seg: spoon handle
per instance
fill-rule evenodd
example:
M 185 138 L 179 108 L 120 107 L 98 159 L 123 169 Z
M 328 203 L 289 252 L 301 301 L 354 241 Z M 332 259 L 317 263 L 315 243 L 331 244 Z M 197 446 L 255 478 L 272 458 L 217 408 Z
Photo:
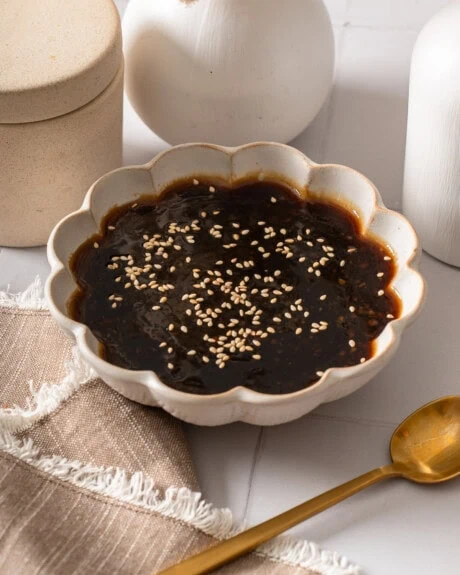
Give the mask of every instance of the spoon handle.
M 384 479 L 400 475 L 399 471 L 391 465 L 375 469 L 330 490 L 279 515 L 247 530 L 229 539 L 217 544 L 186 560 L 161 572 L 159 575 L 203 575 L 253 550 L 266 541 L 358 492 L 369 486 Z

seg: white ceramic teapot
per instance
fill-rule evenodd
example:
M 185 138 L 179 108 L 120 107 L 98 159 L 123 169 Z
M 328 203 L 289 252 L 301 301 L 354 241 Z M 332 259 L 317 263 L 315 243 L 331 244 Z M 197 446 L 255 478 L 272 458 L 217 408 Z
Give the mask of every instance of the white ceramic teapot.
M 172 144 L 194 141 L 204 141 L 228 145 L 236 145 L 255 140 L 289 141 L 302 131 L 313 119 L 325 100 L 332 83 L 334 63 L 334 40 L 330 19 L 322 0 L 138 0 L 130 0 L 123 22 L 126 69 L 126 88 L 131 103 L 142 119 L 157 135 Z

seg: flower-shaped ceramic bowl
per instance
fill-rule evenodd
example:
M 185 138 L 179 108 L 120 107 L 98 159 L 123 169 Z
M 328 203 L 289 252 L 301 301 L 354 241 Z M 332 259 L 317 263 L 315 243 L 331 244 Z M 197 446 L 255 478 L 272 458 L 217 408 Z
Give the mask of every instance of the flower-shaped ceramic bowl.
M 146 165 L 123 168 L 109 173 L 98 180 L 90 189 L 81 208 L 63 219 L 54 229 L 48 243 L 48 257 L 52 272 L 45 288 L 50 310 L 59 325 L 75 340 L 81 354 L 106 383 L 125 396 L 140 403 L 161 407 L 180 419 L 200 425 L 219 425 L 239 420 L 260 425 L 274 425 L 293 420 L 311 411 L 320 404 L 341 398 L 355 391 L 374 377 L 388 362 L 398 347 L 402 333 L 417 315 L 424 298 L 424 282 L 417 270 L 420 249 L 414 230 L 403 216 L 385 208 L 378 192 L 371 182 L 358 172 L 340 165 L 317 165 L 293 147 L 272 143 L 255 143 L 236 148 L 228 148 L 203 144 L 180 145 L 161 153 Z M 267 395 L 239 386 L 221 394 L 197 395 L 176 390 L 163 383 L 153 371 L 137 371 L 124 369 L 107 362 L 98 355 L 98 342 L 87 326 L 68 317 L 67 303 L 77 284 L 69 268 L 69 258 L 83 242 L 99 230 L 101 219 L 112 207 L 132 201 L 143 194 L 157 194 L 176 180 L 204 175 L 234 183 L 249 176 L 282 180 L 320 199 L 341 203 L 358 214 L 365 234 L 371 235 L 387 245 L 393 252 L 396 262 L 396 274 L 392 284 L 402 300 L 401 316 L 390 322 L 377 338 L 374 356 L 364 363 L 350 367 L 331 366 L 316 383 L 297 392 L 281 395 Z

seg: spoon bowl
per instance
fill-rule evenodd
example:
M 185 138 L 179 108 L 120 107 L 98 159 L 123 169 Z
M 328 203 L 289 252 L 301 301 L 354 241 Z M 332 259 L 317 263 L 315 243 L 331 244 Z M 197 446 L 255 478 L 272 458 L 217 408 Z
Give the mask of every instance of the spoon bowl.
M 450 396 L 429 403 L 413 413 L 402 422 L 395 431 L 390 442 L 390 454 L 395 467 L 400 469 L 402 476 L 409 480 L 420 483 L 437 483 L 446 481 L 460 475 L 460 396 Z

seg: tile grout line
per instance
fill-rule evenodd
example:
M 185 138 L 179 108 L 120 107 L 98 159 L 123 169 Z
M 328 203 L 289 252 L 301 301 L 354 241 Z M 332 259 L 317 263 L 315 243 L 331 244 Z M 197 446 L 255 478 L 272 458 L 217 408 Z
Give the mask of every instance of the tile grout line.
M 385 24 L 383 25 L 363 24 L 353 23 L 347 20 L 346 20 L 340 24 L 340 28 L 344 28 L 348 30 L 366 30 L 370 31 L 391 32 L 404 32 L 417 33 L 420 31 L 420 27 L 404 26 L 394 26 Z
M 265 427 L 259 427 L 257 439 L 255 447 L 249 476 L 248 481 L 248 486 L 247 495 L 244 508 L 242 525 L 246 525 L 247 517 L 251 500 L 252 490 L 256 469 L 261 457 L 264 445 L 264 435 Z
M 325 414 L 315 413 L 309 413 L 305 415 L 305 419 L 313 419 L 320 420 L 341 422 L 354 424 L 372 427 L 372 426 L 376 427 L 392 429 L 399 425 L 400 421 L 396 422 L 381 420 L 376 420 L 360 418 L 329 415 Z
M 345 26 L 341 25 L 339 29 L 340 31 L 337 40 L 336 54 L 337 54 L 335 65 L 333 84 L 327 105 L 328 106 L 327 115 L 324 128 L 324 132 L 322 137 L 320 155 L 321 159 L 321 163 L 327 163 L 328 161 L 329 138 L 334 112 L 336 95 L 337 79 L 339 78 L 340 64 L 343 48 Z

